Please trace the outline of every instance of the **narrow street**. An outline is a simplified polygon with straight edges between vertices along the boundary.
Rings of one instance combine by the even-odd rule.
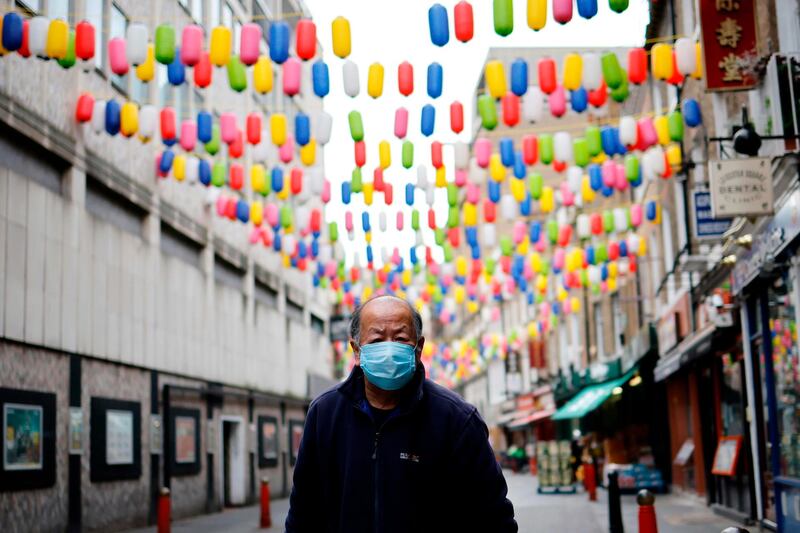
[[[585,493],[570,495],[544,495],[536,493],[536,479],[526,474],[513,474],[509,471],[505,471],[509,487],[509,496],[514,505],[520,533],[561,532],[600,533],[608,531],[608,510],[605,490],[598,491],[598,501],[590,504]],[[658,495],[655,503],[658,520],[658,532],[663,533],[717,533],[730,526],[740,525],[715,514],[705,506],[692,500],[674,495]],[[238,533],[261,531],[257,526],[259,518],[258,505],[202,516],[173,523],[172,531],[203,533],[219,532]],[[624,495],[622,501],[625,532],[638,532],[636,496]],[[272,501],[273,527],[265,531],[283,531],[283,524],[288,508],[288,499]],[[147,533],[156,531],[154,527],[129,531],[129,533]]]

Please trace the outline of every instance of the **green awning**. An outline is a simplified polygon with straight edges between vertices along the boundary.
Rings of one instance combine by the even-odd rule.
[[[631,379],[636,371],[636,366],[621,377],[604,383],[589,386],[581,391],[573,398],[563,406],[552,416],[552,420],[561,420],[581,418],[604,403],[612,393],[615,388],[623,385]]]

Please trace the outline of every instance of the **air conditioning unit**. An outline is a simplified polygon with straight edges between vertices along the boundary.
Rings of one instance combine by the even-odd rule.
[[[773,54],[768,63],[761,89],[750,94],[758,101],[751,101],[757,131],[763,135],[796,137],[800,131],[800,53],[794,54]],[[759,155],[777,155],[797,149],[798,143],[797,139],[766,141]]]

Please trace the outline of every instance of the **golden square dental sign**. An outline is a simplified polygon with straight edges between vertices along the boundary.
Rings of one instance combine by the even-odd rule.
[[[772,214],[774,205],[772,177],[770,159],[766,158],[716,160],[709,162],[710,186],[712,210],[714,218],[726,218],[736,216],[755,216]]]

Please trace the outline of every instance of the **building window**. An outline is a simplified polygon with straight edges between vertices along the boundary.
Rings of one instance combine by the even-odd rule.
[[[161,226],[160,247],[165,254],[179,259],[192,266],[199,268],[201,255],[203,246],[178,231],[171,226],[162,222]]]
[[[220,24],[220,0],[209,0],[209,9],[208,20],[209,28],[212,29]]]
[[[47,15],[51,20],[58,19],[62,19],[69,22],[71,17],[70,0],[48,0],[47,5]]]
[[[203,4],[204,0],[192,0],[191,9],[191,15],[194,21],[202,26],[203,20]]]
[[[597,302],[593,304],[593,314],[595,331],[596,360],[602,360],[605,358],[605,345],[602,314],[602,302]]]
[[[23,8],[24,10],[37,15],[40,11],[42,6],[40,0],[17,0],[17,4]]]
[[[221,18],[221,25],[226,26],[224,27],[231,28],[233,25],[233,11],[229,4],[225,3],[222,7]]]
[[[231,288],[240,291],[242,290],[244,277],[244,272],[232,264],[215,254],[214,269],[214,278],[217,283]]]
[[[325,325],[325,321],[312,313],[310,316],[311,320],[311,329],[320,335],[324,335]]]
[[[122,11],[116,4],[112,4],[111,7],[108,36],[109,40],[115,38],[125,38],[128,23],[128,19]],[[128,91],[127,82],[127,74],[122,76],[113,73],[111,76],[112,85],[126,95]]]
[[[303,307],[299,305],[291,300],[287,298],[285,302],[286,304],[286,315],[288,319],[294,320],[298,322],[303,322]]]
[[[85,17],[95,28],[95,54],[94,58],[96,67],[102,70],[104,64],[105,52],[103,45],[104,11],[104,0],[86,0],[86,10]]]
[[[277,309],[278,297],[277,291],[265,284],[257,280],[256,279],[254,293],[256,302],[260,303],[271,309]]]
[[[92,215],[122,230],[137,236],[141,237],[143,224],[146,212],[122,196],[108,188],[92,177],[87,179],[85,204],[86,210]]]
[[[662,230],[663,260],[665,283],[668,290],[668,300],[671,301],[674,295],[674,282],[672,278],[672,269],[675,257],[671,219],[671,215],[668,209],[662,209],[662,222],[661,226]]]
[[[271,14],[269,14],[269,8],[262,4],[261,0],[253,0],[252,5],[253,21],[261,27],[262,31],[262,36],[264,43],[268,45],[269,25],[269,19],[271,18]]]

